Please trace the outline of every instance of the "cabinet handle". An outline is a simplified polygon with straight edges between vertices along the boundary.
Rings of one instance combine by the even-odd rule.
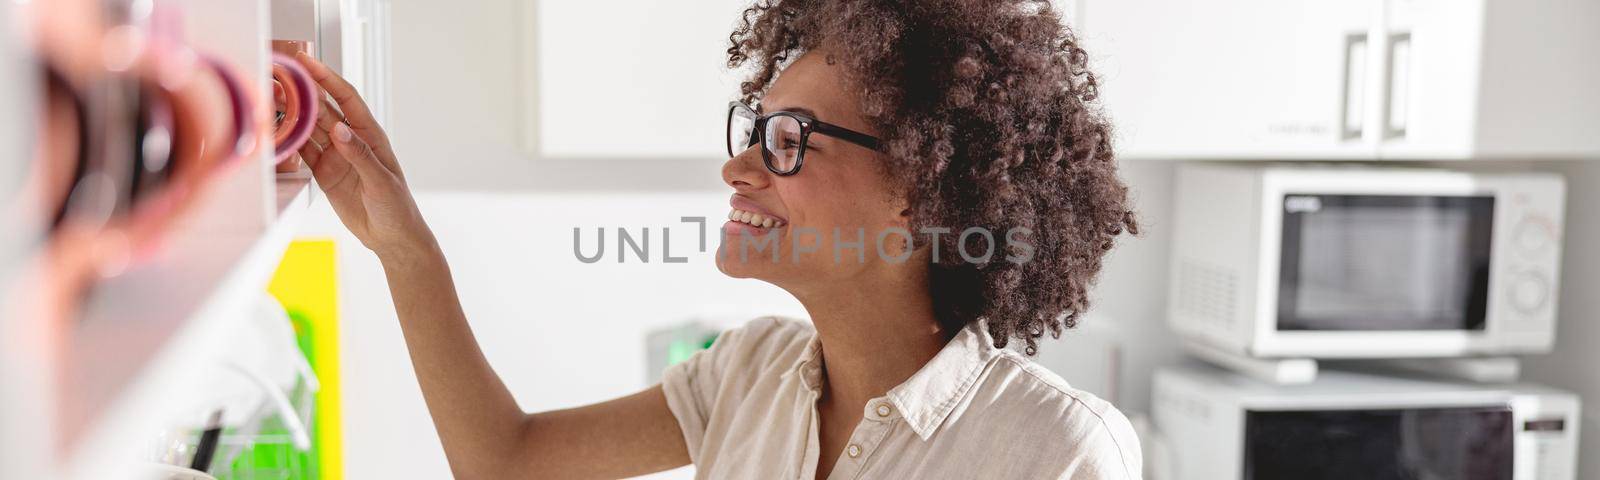
[[[1412,63],[1411,32],[1401,32],[1388,35],[1387,47],[1386,85],[1383,110],[1384,140],[1402,139],[1407,135],[1410,73]]]
[[[1365,95],[1368,36],[1366,32],[1348,34],[1345,39],[1342,94],[1341,98],[1340,139],[1345,141],[1361,139],[1364,135],[1365,125]]]

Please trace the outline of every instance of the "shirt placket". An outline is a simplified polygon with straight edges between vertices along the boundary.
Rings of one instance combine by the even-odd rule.
[[[862,422],[856,427],[830,475],[828,480],[859,479],[900,417],[898,409],[884,397],[869,402],[865,409]]]
[[[802,431],[804,436],[801,442],[804,446],[795,469],[796,475],[793,477],[797,480],[812,480],[816,477],[817,465],[820,456],[819,423],[815,405],[819,395],[815,390],[808,390],[801,393],[805,404],[809,407],[801,410],[803,414],[802,424],[807,426]]]

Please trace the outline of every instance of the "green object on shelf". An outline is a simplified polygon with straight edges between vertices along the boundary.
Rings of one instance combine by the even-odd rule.
[[[689,321],[672,326],[651,331],[647,335],[645,343],[646,351],[646,371],[645,380],[647,384],[659,383],[664,372],[670,367],[688,360],[697,352],[711,348],[722,329],[700,321]]]
[[[213,472],[217,480],[259,480],[264,479],[287,480],[320,480],[318,442],[313,441],[311,449],[302,452],[293,446],[289,431],[279,416],[273,415],[264,419],[259,431],[246,440],[250,442],[224,471]],[[314,332],[313,324],[304,312],[294,309],[286,309],[298,338],[298,346],[311,362],[315,362],[311,339]],[[310,434],[315,438],[318,425],[314,422],[306,427],[312,430]]]
[[[708,349],[712,346],[718,335],[713,333],[699,339],[689,338],[677,339],[669,344],[666,361],[666,366],[670,366],[687,360],[695,353],[699,351]]]
[[[228,467],[226,471],[215,472],[215,477],[219,480],[259,480],[263,479],[296,480],[312,480],[320,478],[315,451],[299,451],[292,444],[288,432],[278,418],[274,417],[265,421],[260,432],[252,436],[250,443]]]

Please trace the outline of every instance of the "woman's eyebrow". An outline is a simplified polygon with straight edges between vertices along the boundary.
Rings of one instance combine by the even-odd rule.
[[[783,111],[802,114],[810,117],[815,119],[819,116],[815,112],[807,108],[803,107],[793,107]]]
[[[783,112],[796,113],[808,116],[814,119],[820,120],[814,111],[806,107],[794,106],[796,107],[782,108],[776,111]],[[759,105],[755,108],[755,112],[759,115],[766,115],[765,106]]]

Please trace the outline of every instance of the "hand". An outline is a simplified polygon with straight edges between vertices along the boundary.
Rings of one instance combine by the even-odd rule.
[[[310,139],[298,153],[311,168],[314,177],[341,221],[364,245],[385,261],[404,259],[434,252],[437,247],[433,236],[417,208],[387,136],[353,86],[316,60],[300,52],[296,57],[328,95],[319,95],[322,106]]]

